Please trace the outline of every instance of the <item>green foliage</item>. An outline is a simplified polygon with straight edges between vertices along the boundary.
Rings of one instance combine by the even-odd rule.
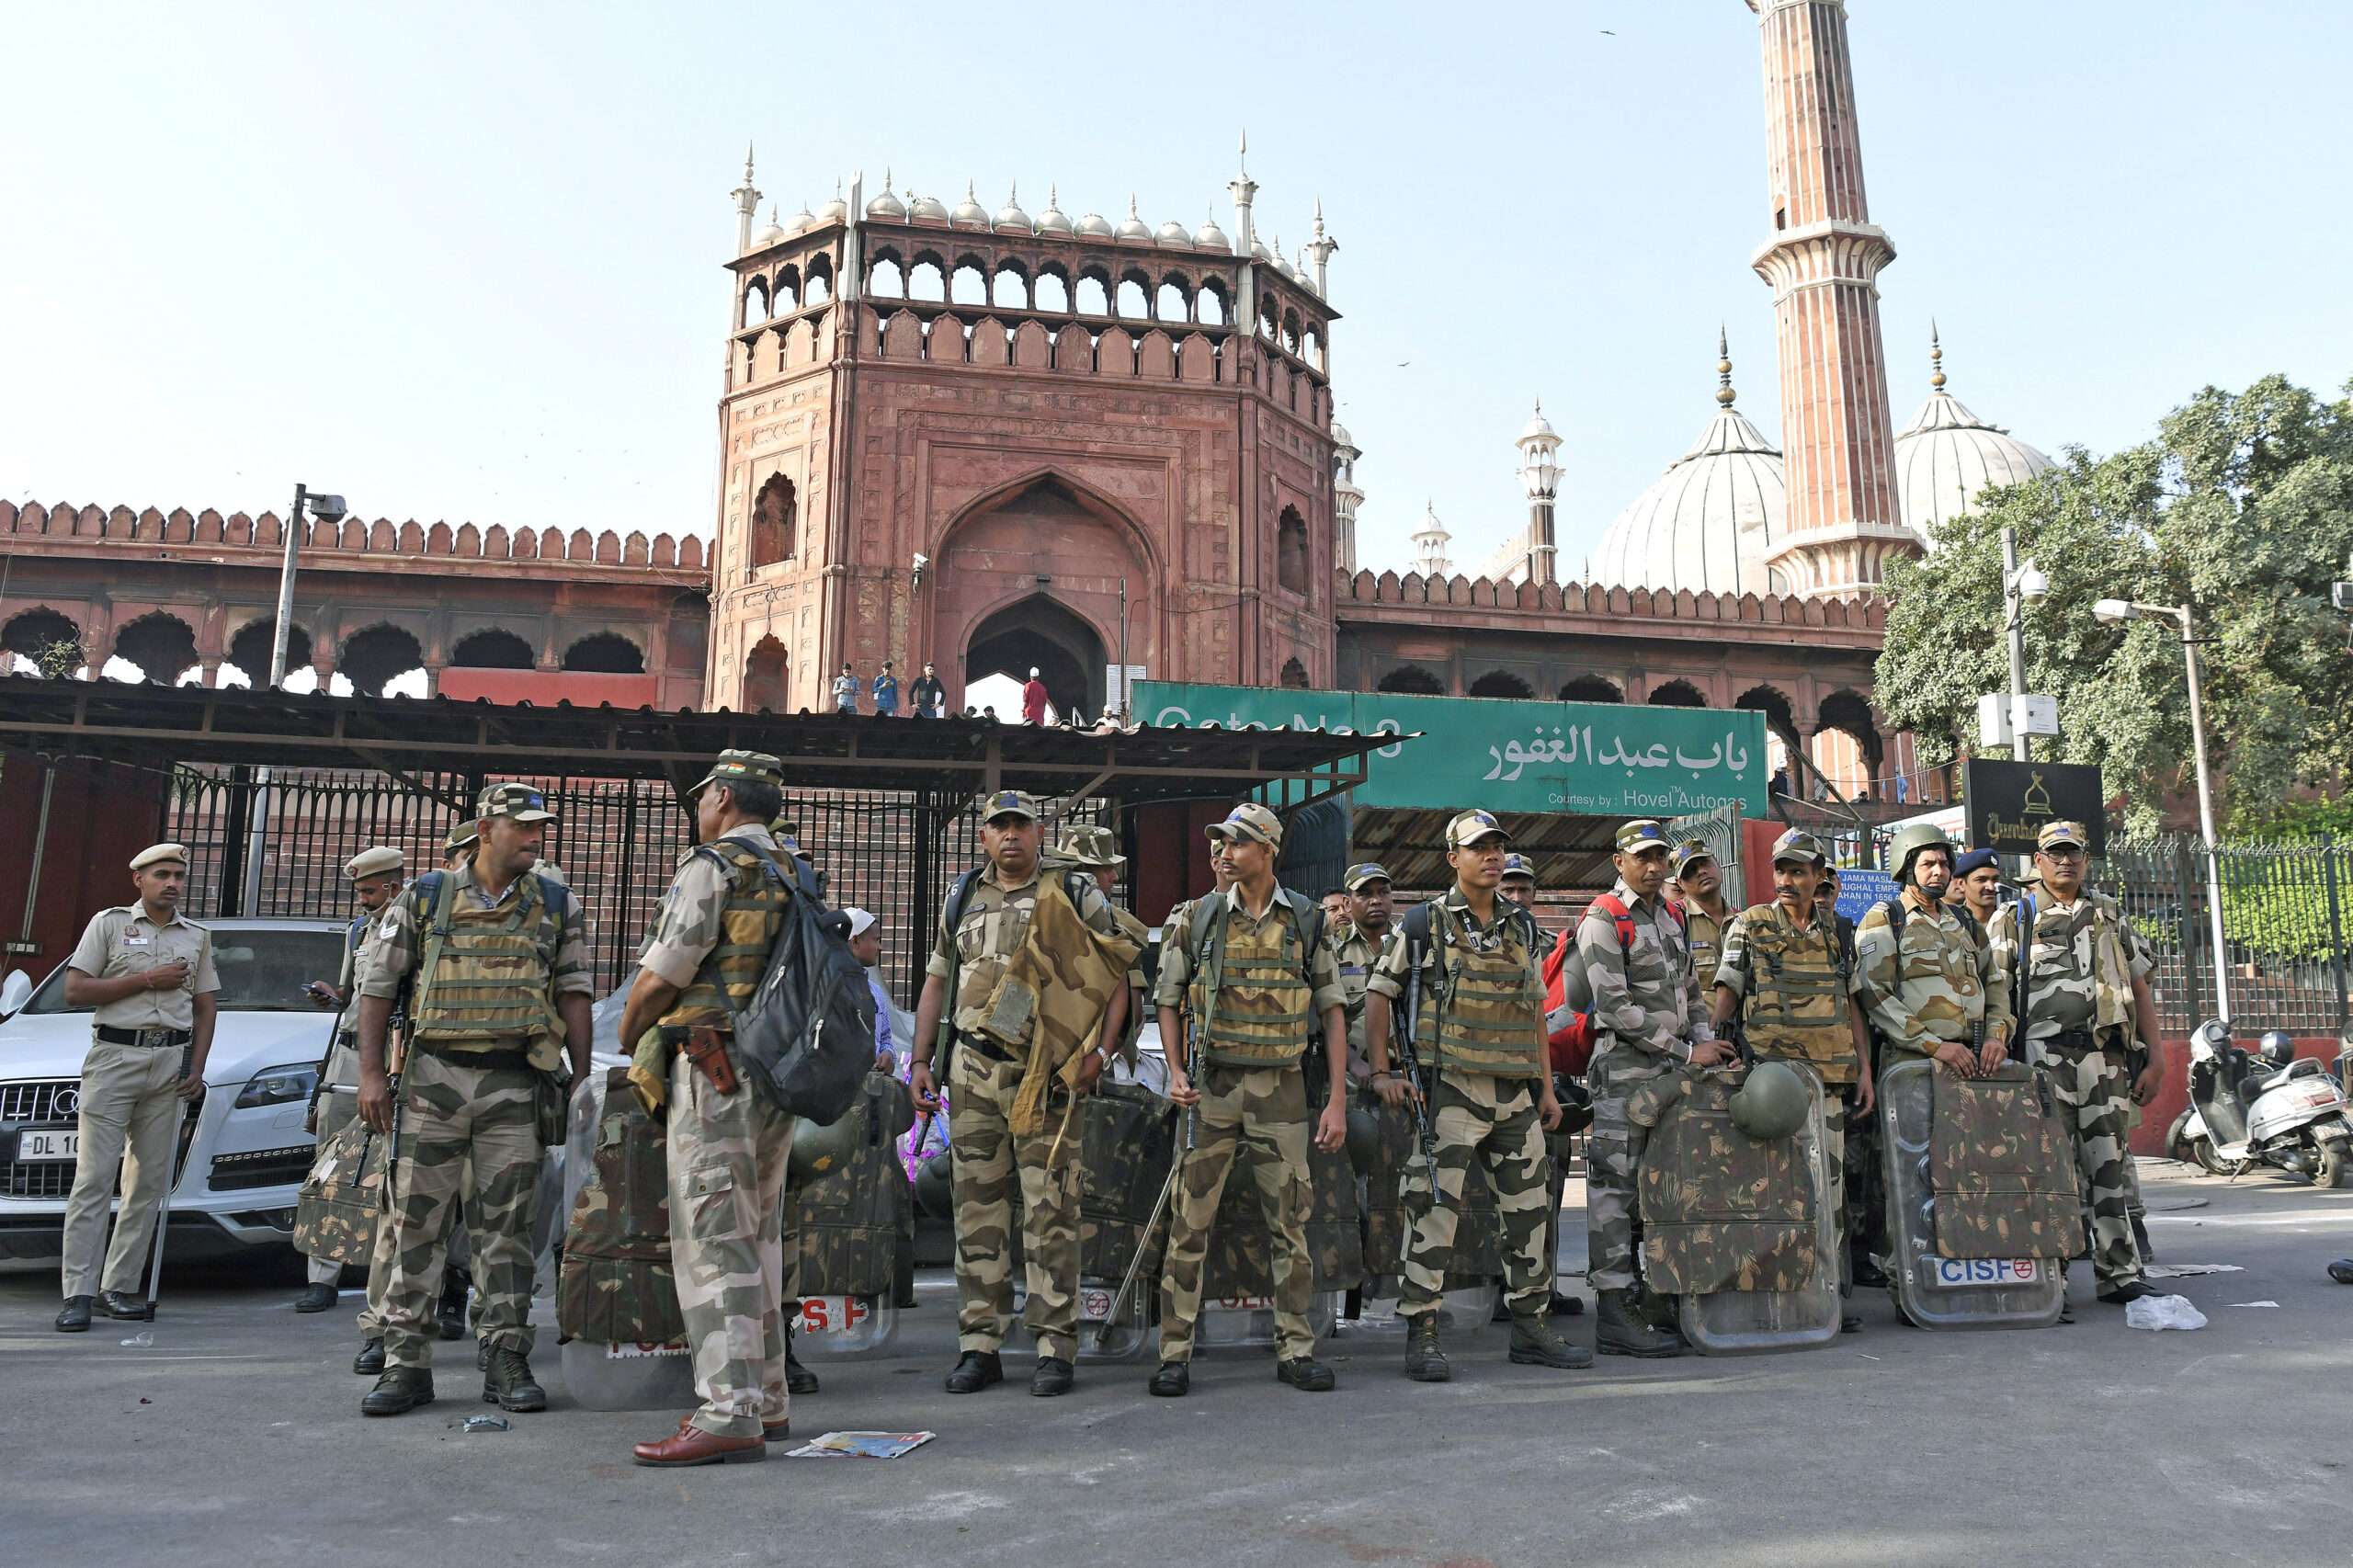
[[[60,639],[40,648],[31,657],[43,677],[53,680],[70,678],[77,669],[89,662],[88,654],[78,640]]]
[[[2009,689],[1999,531],[2006,525],[2052,581],[2049,597],[2024,610],[2029,689],[2057,696],[2062,710],[2058,760],[2097,764],[2133,828],[2154,827],[2161,791],[2182,780],[2191,751],[2182,653],[2177,630],[2156,620],[2102,626],[2090,614],[2100,597],[2196,607],[2211,745],[2234,827],[2267,820],[2297,782],[2328,785],[2353,773],[2353,656],[2329,590],[2353,547],[2353,403],[2325,403],[2275,375],[2234,395],[2210,387],[2162,421],[2159,439],[2097,460],[2076,448],[2035,480],[1987,493],[1979,513],[1946,525],[1934,553],[1890,571],[1888,638],[1876,669],[1875,699],[1894,723],[1913,730],[1922,762],[1938,766],[1974,741],[1976,697]]]
[[[2333,799],[2283,802],[2267,813],[2241,812],[2243,829],[2257,839],[2279,842],[2353,840],[2353,796],[2342,796]]]

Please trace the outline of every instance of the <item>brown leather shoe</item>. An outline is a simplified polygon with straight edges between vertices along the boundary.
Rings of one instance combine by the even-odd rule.
[[[691,1425],[689,1420],[675,1435],[658,1441],[633,1445],[633,1462],[646,1467],[678,1467],[760,1461],[766,1458],[766,1437],[741,1438],[715,1436]]]
[[[787,1419],[772,1423],[763,1423],[763,1441],[769,1443],[775,1443],[790,1440],[790,1423]]]

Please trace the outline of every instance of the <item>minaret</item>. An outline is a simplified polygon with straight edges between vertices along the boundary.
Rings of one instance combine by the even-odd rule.
[[[1313,238],[1303,250],[1312,266],[1313,286],[1319,299],[1326,297],[1327,266],[1330,256],[1339,248],[1337,243],[1326,234],[1319,195],[1315,199]]]
[[[1365,496],[1353,479],[1353,463],[1361,453],[1344,426],[1335,418],[1329,430],[1334,445],[1334,505],[1336,567],[1342,572],[1352,574],[1357,570],[1357,513]]]
[[[1424,526],[1410,536],[1415,547],[1417,558],[1415,569],[1427,580],[1446,577],[1452,573],[1452,564],[1446,552],[1451,534],[1436,517],[1433,503],[1426,498],[1426,517]]]
[[[1523,459],[1518,472],[1529,501],[1527,558],[1529,581],[1540,584],[1556,583],[1555,505],[1559,471],[1556,460],[1561,439],[1542,415],[1539,398],[1531,418],[1516,443]]]
[[[1774,234],[1752,256],[1752,266],[1776,292],[1789,537],[1767,559],[1800,594],[1818,597],[1865,595],[1881,581],[1886,560],[1920,551],[1920,538],[1904,527],[1894,474],[1893,430],[1875,278],[1895,254],[1886,233],[1869,222],[1843,0],[1748,0],[1760,16],[1768,144],[1768,191]]]
[[[750,250],[753,221],[756,215],[756,204],[762,194],[754,185],[752,143],[747,142],[746,160],[742,185],[731,194],[734,197],[739,219],[738,231],[738,256]]]

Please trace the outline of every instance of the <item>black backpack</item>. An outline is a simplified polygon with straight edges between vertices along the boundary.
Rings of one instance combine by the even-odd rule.
[[[759,866],[790,894],[764,973],[750,997],[740,1008],[721,986],[718,991],[733,1024],[735,1062],[764,1098],[787,1114],[829,1126],[853,1108],[876,1056],[875,1003],[865,971],[849,949],[847,916],[825,910],[814,874],[795,857],[782,865],[762,850]],[[702,846],[696,852],[710,855],[732,873],[733,868],[710,846]]]

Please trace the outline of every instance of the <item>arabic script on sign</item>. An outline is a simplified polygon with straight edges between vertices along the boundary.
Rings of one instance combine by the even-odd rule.
[[[1540,733],[1533,742],[1513,741],[1485,747],[1495,763],[1482,780],[1511,782],[1518,780],[1526,766],[1586,762],[1588,766],[1623,767],[1631,777],[1636,768],[1665,768],[1671,765],[1688,769],[1695,778],[1707,770],[1726,767],[1736,775],[1745,772],[1749,755],[1730,732],[1704,756],[1688,755],[1678,746],[1671,749],[1662,743],[1629,751],[1621,736],[1611,736],[1607,750],[1597,747],[1592,726],[1555,728],[1549,739]]]

